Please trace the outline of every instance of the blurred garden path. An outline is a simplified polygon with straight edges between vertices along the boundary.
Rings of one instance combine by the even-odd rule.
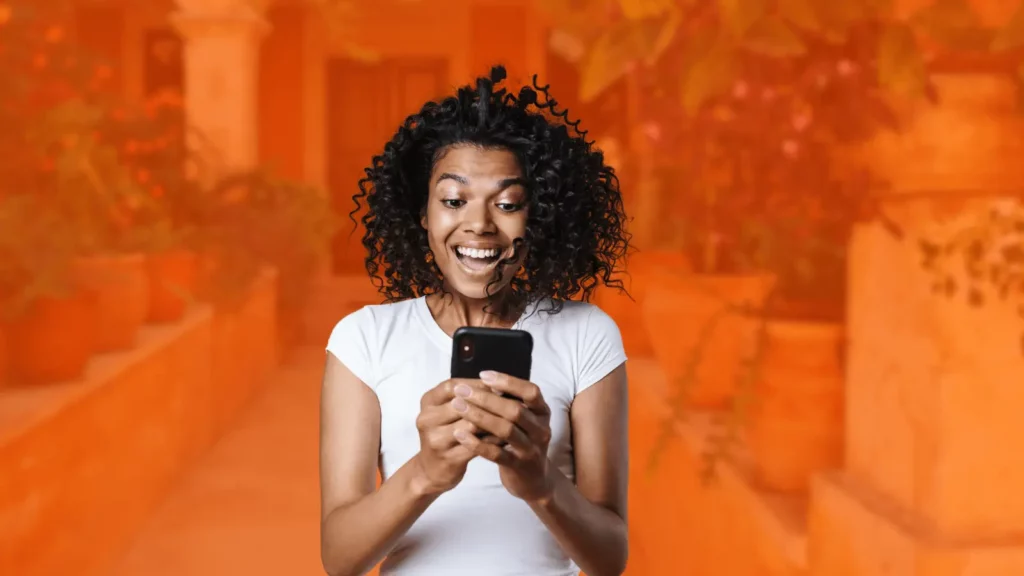
[[[318,431],[319,387],[324,357],[322,350],[311,346],[294,352],[271,378],[265,389],[240,416],[232,428],[178,484],[137,537],[130,550],[112,572],[110,576],[263,576],[312,576],[324,574],[319,560]]]
[[[318,447],[318,400],[324,351],[316,346],[297,350],[279,370],[258,398],[247,408],[230,431],[210,451],[195,468],[185,475],[146,525],[110,576],[311,576],[323,574],[319,559]],[[643,489],[643,472],[653,437],[643,424],[652,418],[645,390],[661,376],[654,361],[640,358],[630,360],[632,438],[631,479],[634,495]],[[631,511],[631,543],[630,575],[647,575],[648,551],[644,549],[641,523],[653,527],[645,510],[634,507]]]

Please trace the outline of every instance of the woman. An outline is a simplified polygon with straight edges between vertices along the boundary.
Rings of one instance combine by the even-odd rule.
[[[388,304],[365,307],[343,319],[331,334],[321,395],[322,560],[329,575],[363,574],[385,557],[383,575],[576,575],[581,567],[589,576],[620,575],[626,565],[627,423],[626,359],[617,325],[598,308],[569,298],[588,298],[598,283],[622,288],[611,272],[629,247],[617,179],[603,158],[536,84],[514,95],[496,87],[506,74],[499,66],[486,77],[409,117],[369,168],[355,203],[365,200],[366,266],[371,277],[385,279],[380,289]],[[515,328],[531,332],[534,340],[532,383],[489,372],[474,380],[449,380],[452,333],[465,325]],[[500,396],[501,391],[516,395],[522,402]],[[384,482],[376,489],[378,466]]]

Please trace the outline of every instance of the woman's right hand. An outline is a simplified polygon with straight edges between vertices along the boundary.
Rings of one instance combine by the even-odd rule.
[[[456,404],[466,402],[454,394],[455,385],[462,383],[470,386],[479,387],[474,381],[452,379],[443,382],[426,393],[421,400],[421,410],[416,422],[420,437],[421,449],[416,459],[425,492],[429,494],[439,494],[452,489],[461,481],[466,472],[468,463],[476,454],[461,444],[455,434],[476,434],[478,431],[474,425],[462,419],[462,414],[458,412]]]

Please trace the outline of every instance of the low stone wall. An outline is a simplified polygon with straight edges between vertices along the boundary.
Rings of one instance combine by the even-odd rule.
[[[178,324],[145,327],[134,350],[96,357],[83,380],[44,387],[0,390],[0,573],[24,576],[46,576],[70,573],[82,575],[103,574],[182,472],[191,466],[217,439],[278,363],[275,309],[276,274],[268,271],[259,278],[246,302],[233,311],[217,311],[198,305]]]
[[[802,576],[807,575],[807,497],[774,494],[758,489],[742,464],[721,462],[711,483],[702,480],[703,454],[712,429],[707,415],[693,414],[666,437],[662,437],[662,420],[667,414],[664,377],[654,361],[630,362],[630,432],[631,468],[629,513],[630,535],[630,558],[627,574],[639,576],[655,574]],[[650,466],[650,455],[655,448],[660,451],[654,467]]]

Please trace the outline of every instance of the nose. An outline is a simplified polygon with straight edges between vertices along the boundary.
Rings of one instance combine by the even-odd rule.
[[[496,232],[496,226],[491,214],[485,202],[467,204],[466,209],[462,212],[464,216],[463,223],[464,230],[479,235],[491,234]]]

